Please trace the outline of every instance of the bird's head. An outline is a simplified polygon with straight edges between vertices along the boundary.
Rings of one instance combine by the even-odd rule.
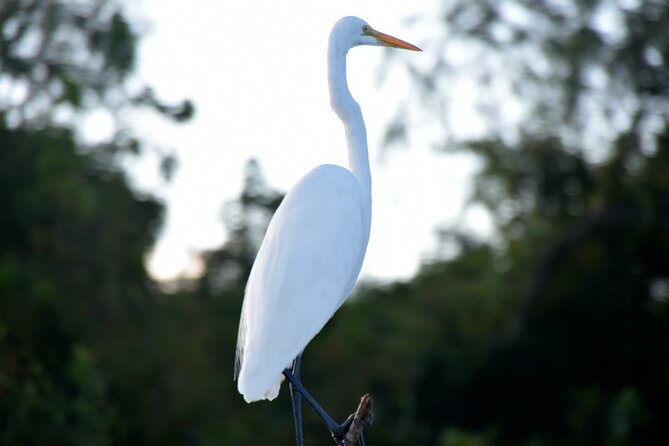
[[[385,46],[389,47],[405,49],[415,51],[422,51],[421,49],[411,44],[389,35],[385,34],[374,29],[365,21],[357,17],[350,16],[340,19],[334,26],[331,37],[335,39],[346,49],[361,45]]]

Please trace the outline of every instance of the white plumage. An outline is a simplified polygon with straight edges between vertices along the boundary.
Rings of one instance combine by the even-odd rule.
[[[365,127],[360,108],[350,94],[346,80],[346,55],[349,49],[358,45],[382,45],[417,50],[415,46],[374,30],[364,21],[355,17],[346,17],[337,22],[330,36],[328,55],[328,68],[331,105],[344,124],[348,147],[349,169],[332,165],[322,165],[309,172],[288,192],[271,221],[249,277],[241,316],[236,359],[239,391],[247,402],[276,398],[283,378],[282,371],[289,366],[344,302],[352,290],[361,268],[369,238],[371,218],[371,183]]]
[[[361,198],[358,183],[349,171],[338,166],[324,165],[316,168],[304,177],[287,195],[271,222],[249,279],[242,315],[240,346],[241,367],[238,386],[247,401],[276,398],[283,377],[282,372],[320,330],[344,301],[350,292],[361,267],[366,245]]]

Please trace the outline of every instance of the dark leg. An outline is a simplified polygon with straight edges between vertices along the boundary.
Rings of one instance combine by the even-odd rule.
[[[340,425],[335,422],[316,401],[309,393],[300,381],[301,361],[301,356],[298,356],[293,366],[292,371],[286,369],[282,372],[289,382],[292,396],[296,427],[298,439],[298,445],[301,446],[302,436],[301,423],[300,394],[314,410],[326,425],[332,436],[338,445],[344,446],[344,436],[348,431],[353,420],[354,414],[350,415],[345,422]],[[364,446],[364,440],[361,435],[360,442]]]
[[[324,410],[307,391],[298,379],[294,376],[292,372],[286,369],[282,372],[286,377],[295,391],[299,392],[325,423],[329,430],[334,434],[340,434],[340,427]]]
[[[297,446],[303,446],[302,416],[301,415],[301,396],[292,383],[289,384],[293,408],[297,443]],[[301,354],[295,358],[292,369],[292,373],[294,377],[299,380],[301,368]]]

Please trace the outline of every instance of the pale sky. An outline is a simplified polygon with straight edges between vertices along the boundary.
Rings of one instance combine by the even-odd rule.
[[[222,215],[223,204],[239,196],[243,178],[243,168],[249,158],[257,158],[270,186],[284,192],[314,166],[326,163],[346,165],[346,151],[342,125],[329,108],[326,73],[326,47],[331,26],[343,15],[358,15],[377,29],[423,47],[423,53],[397,51],[396,58],[430,58],[430,29],[406,23],[411,16],[436,14],[438,2],[423,0],[411,1],[263,1],[225,2],[210,0],[144,0],[139,8],[148,26],[139,51],[139,77],[154,87],[162,99],[177,101],[189,97],[195,104],[197,112],[191,123],[177,125],[146,113],[132,117],[134,128],[142,139],[174,150],[180,164],[172,181],[166,184],[156,178],[155,160],[144,160],[131,166],[138,187],[162,197],[167,203],[167,217],[158,245],[149,260],[150,272],[159,279],[172,278],[188,269],[195,252],[220,246],[225,237]],[[423,259],[429,257],[436,247],[435,225],[453,222],[460,210],[475,165],[466,155],[444,157],[433,150],[419,128],[406,146],[383,150],[380,144],[388,123],[407,96],[418,94],[401,63],[388,64],[384,82],[379,82],[384,49],[363,46],[349,52],[348,77],[352,93],[362,108],[368,131],[373,183],[372,233],[361,277],[386,280],[407,278],[414,274]],[[485,218],[473,223],[485,228]]]

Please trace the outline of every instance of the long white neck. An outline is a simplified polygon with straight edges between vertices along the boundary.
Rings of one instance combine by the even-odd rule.
[[[369,162],[366,130],[360,107],[351,94],[347,85],[346,72],[346,56],[348,49],[337,42],[335,38],[331,37],[328,53],[328,70],[330,97],[332,109],[339,117],[344,125],[348,149],[349,168],[359,183],[365,200],[371,201],[371,178]],[[371,218],[371,215],[366,217]]]

